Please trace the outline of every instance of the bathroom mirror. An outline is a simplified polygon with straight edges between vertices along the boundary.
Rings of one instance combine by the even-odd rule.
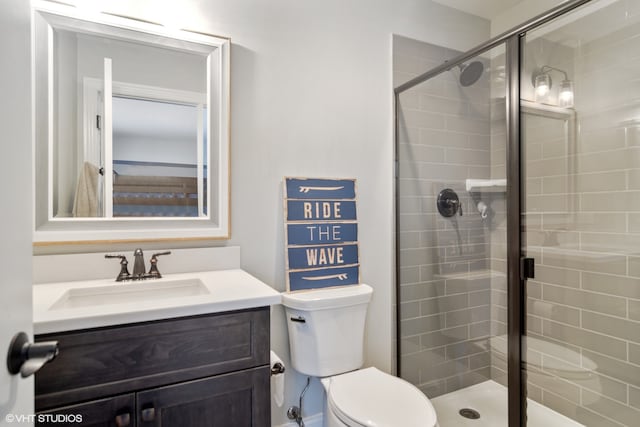
[[[229,238],[229,39],[199,33],[165,28],[161,25],[104,13],[84,15],[75,7],[47,1],[35,2],[33,16],[35,147],[34,155],[35,185],[34,244],[98,241],[124,241]]]

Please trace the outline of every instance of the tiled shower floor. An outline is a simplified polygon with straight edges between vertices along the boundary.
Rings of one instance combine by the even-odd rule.
[[[507,426],[507,388],[493,381],[490,380],[434,398],[432,402],[437,414],[438,422],[440,427],[496,427]],[[583,425],[532,400],[528,400],[528,427],[575,427]],[[458,411],[463,408],[471,408],[480,412],[480,418],[475,420],[462,417]]]

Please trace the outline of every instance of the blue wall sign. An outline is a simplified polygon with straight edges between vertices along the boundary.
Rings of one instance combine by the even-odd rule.
[[[314,289],[328,287],[359,284],[359,265],[354,266],[329,268],[325,269],[294,271],[290,271],[288,277],[290,284],[290,291],[299,290]]]
[[[285,178],[285,194],[287,199],[312,199],[321,200],[332,199],[355,200],[355,180],[349,179],[340,180],[328,179],[294,178]]]
[[[355,179],[321,179],[285,178],[285,226],[287,250],[287,290],[292,291],[355,284],[359,284],[359,261],[355,188]]]
[[[289,269],[294,270],[299,269],[328,267],[344,265],[353,265],[358,263],[358,244],[346,244],[344,245],[312,246],[300,247],[289,247],[288,252],[288,261]]]
[[[287,221],[297,221],[338,220],[343,221],[356,220],[356,205],[355,201],[336,200],[293,200],[289,199],[287,202]]]
[[[287,233],[287,245],[316,245],[337,244],[347,242],[357,242],[357,223],[352,223],[311,222],[307,223],[290,223],[286,225]]]

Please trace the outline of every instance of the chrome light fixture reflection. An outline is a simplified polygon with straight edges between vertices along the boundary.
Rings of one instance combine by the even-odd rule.
[[[560,107],[569,108],[574,107],[574,97],[573,82],[569,80],[564,80],[561,84],[558,97],[558,103]]]
[[[551,80],[550,75],[543,73],[537,75],[534,79],[535,95],[535,102],[546,102],[550,91],[551,84]]]
[[[558,94],[558,106],[565,108],[572,108],[574,105],[574,93],[573,82],[568,78],[568,74],[563,70],[546,65],[535,70],[532,74],[532,83],[535,90],[534,94],[536,102],[547,103],[549,98],[550,92],[552,85],[552,81],[550,73],[554,71],[564,74],[564,80],[561,82]]]

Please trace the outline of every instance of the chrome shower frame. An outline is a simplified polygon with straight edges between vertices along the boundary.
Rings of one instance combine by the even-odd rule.
[[[399,246],[397,242],[399,226],[399,152],[398,148],[399,132],[399,96],[404,92],[424,82],[466,62],[504,43],[506,54],[506,95],[507,167],[507,238],[508,320],[508,423],[509,427],[526,426],[526,384],[524,369],[521,365],[523,352],[521,341],[525,328],[525,280],[522,264],[526,256],[523,238],[521,214],[524,208],[521,154],[522,147],[520,123],[520,100],[521,60],[524,38],[526,33],[592,1],[593,0],[570,0],[537,16],[410,80],[394,89],[394,105],[395,145],[394,171],[395,187],[394,191],[396,239],[395,248],[396,282],[396,370],[399,376],[401,366],[400,347],[400,315],[399,304],[400,284],[399,271],[400,259]]]

